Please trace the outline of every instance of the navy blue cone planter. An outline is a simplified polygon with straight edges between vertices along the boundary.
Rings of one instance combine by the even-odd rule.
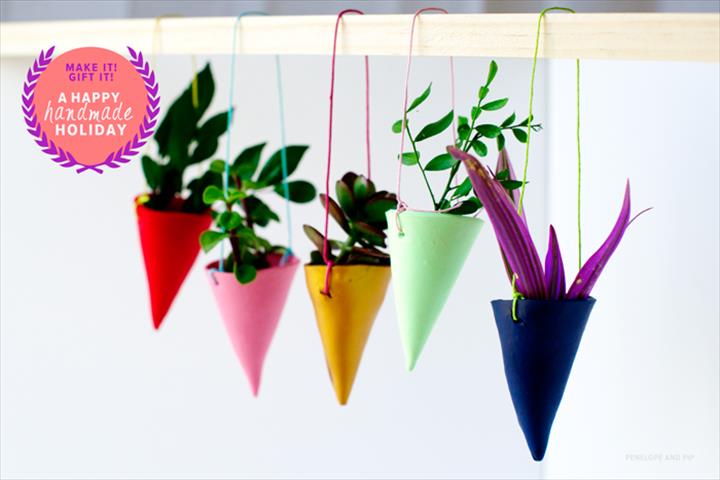
[[[500,338],[505,373],[517,417],[534,460],[539,461],[544,457],[552,424],[562,397],[588,319],[595,302],[594,297],[582,300],[551,301],[522,299],[517,302],[517,323],[512,318],[512,300],[497,300],[491,301]]]

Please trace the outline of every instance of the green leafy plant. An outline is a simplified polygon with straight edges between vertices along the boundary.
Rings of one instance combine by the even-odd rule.
[[[346,241],[329,240],[329,255],[334,264],[339,265],[355,264],[390,265],[390,256],[381,249],[386,247],[386,230],[388,226],[385,214],[388,210],[396,208],[397,202],[395,194],[384,191],[377,191],[373,182],[363,176],[348,171],[335,185],[337,201],[320,193],[319,198],[324,209],[327,201],[329,206],[329,213],[347,235]],[[323,258],[324,236],[316,229],[308,225],[303,225],[304,232],[317,249],[311,253],[310,265],[321,265],[325,263]]]
[[[406,132],[412,151],[403,152],[401,160],[405,166],[417,165],[423,178],[435,210],[444,210],[451,209],[447,213],[462,215],[472,214],[482,208],[482,203],[474,194],[470,178],[466,178],[453,187],[453,182],[462,163],[447,152],[440,153],[423,164],[419,147],[420,143],[445,131],[452,125],[455,114],[452,110],[438,120],[422,127],[415,135],[407,116],[430,98],[432,83],[410,104],[405,113]],[[502,110],[508,104],[509,98],[487,100],[490,93],[490,87],[498,72],[497,63],[493,60],[490,64],[485,83],[479,88],[476,104],[471,107],[469,117],[457,115],[457,148],[466,153],[471,149],[480,157],[488,156],[488,141],[493,140],[499,152],[504,149],[509,131],[521,143],[527,143],[526,129],[532,118],[517,121],[515,112],[508,116],[499,124],[485,121],[485,114]],[[443,172],[448,175],[441,195],[436,195],[430,184],[427,172]],[[522,186],[521,182],[509,178],[509,171],[497,172],[498,177],[506,189],[511,191]],[[402,132],[402,119],[392,124],[392,131],[398,135]],[[540,124],[530,124],[533,130],[538,131],[542,128]]]
[[[207,207],[202,200],[203,191],[210,185],[220,186],[222,179],[216,172],[209,171],[185,184],[185,172],[188,167],[209,160],[217,151],[220,137],[226,132],[228,123],[228,111],[222,112],[203,120],[214,95],[215,85],[210,65],[208,64],[196,75],[197,89],[197,104],[193,104],[192,82],[171,105],[153,137],[157,145],[159,158],[155,159],[146,154],[142,156],[142,167],[150,193],[143,205],[158,210],[177,209],[174,199],[188,191],[181,207],[182,211],[194,213],[205,211]]]
[[[287,189],[289,201],[304,203],[312,201],[316,195],[315,187],[305,180],[283,181],[282,150],[275,151],[258,171],[265,142],[247,148],[239,154],[232,164],[227,165],[229,171],[227,196],[219,185],[208,185],[203,192],[202,198],[205,205],[211,206],[217,204],[221,205],[221,213],[213,212],[215,228],[207,230],[200,235],[200,243],[206,254],[227,238],[231,246],[231,251],[223,261],[224,271],[233,272],[237,280],[243,285],[255,279],[257,270],[270,267],[269,256],[275,254],[281,255],[288,251],[286,247],[274,245],[256,233],[256,227],[265,227],[272,221],[280,222],[279,216],[264,202],[257,195],[263,192],[272,191],[283,197]],[[308,148],[303,145],[291,145],[284,148],[286,158],[287,178],[294,173]],[[221,177],[226,168],[226,164],[224,160],[215,160],[210,165],[209,171]]]

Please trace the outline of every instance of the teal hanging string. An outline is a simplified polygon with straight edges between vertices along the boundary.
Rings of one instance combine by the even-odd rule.
[[[529,109],[527,127],[527,139],[525,149],[525,160],[523,170],[522,184],[518,204],[518,214],[522,213],[524,194],[525,194],[531,137],[533,112],[534,86],[542,21],[546,13],[553,11],[562,11],[575,14],[574,10],[564,7],[550,7],[541,11],[538,17],[531,74],[531,80],[529,98]],[[582,269],[582,240],[581,217],[581,152],[580,129],[580,60],[576,58],[576,130],[577,156],[577,221],[578,243],[578,268]],[[513,298],[512,313],[513,320],[518,321],[516,310],[518,300],[524,297],[518,292],[515,285],[517,277],[515,274],[512,281]]]
[[[288,247],[280,261],[280,265],[284,265],[288,259],[293,255],[292,247],[293,243],[292,230],[292,220],[290,208],[290,198],[289,187],[287,181],[288,174],[287,161],[286,134],[284,108],[284,99],[281,70],[280,58],[277,54],[275,58],[276,74],[277,92],[279,111],[280,132],[281,142],[281,160],[283,179],[283,194],[285,199],[285,203]]]
[[[288,247],[279,264],[283,266],[292,254],[292,223],[290,210],[289,189],[287,182],[288,171],[287,162],[286,134],[284,112],[284,98],[282,84],[280,58],[276,54],[275,59],[279,113],[281,144],[281,161],[283,177],[283,189],[288,229]],[[238,26],[241,19],[246,16],[265,16],[269,14],[262,12],[244,12],[237,16],[233,28],[233,37],[231,58],[229,96],[227,122],[226,155],[225,167],[223,175],[223,191],[226,198],[228,194],[230,171],[231,134],[230,130],[234,113],[233,103],[234,99],[237,41]],[[220,243],[220,253],[219,270],[224,272],[224,242]]]

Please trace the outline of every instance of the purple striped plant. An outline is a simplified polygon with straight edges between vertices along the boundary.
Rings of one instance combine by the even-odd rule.
[[[524,214],[518,214],[517,209],[518,195],[514,192],[508,192],[497,178],[473,156],[449,145],[447,150],[456,159],[463,162],[467,170],[477,197],[481,200],[495,231],[510,278],[515,278],[515,286],[518,292],[526,298],[540,300],[575,300],[588,298],[603,269],[619,244],[626,230],[635,218],[647,210],[641,212],[633,218],[630,217],[630,187],[629,180],[626,184],[623,204],[618,218],[609,236],[596,252],[586,261],[571,284],[566,288],[564,268],[556,233],[552,225],[550,227],[548,251],[543,265],[528,228]],[[498,172],[506,171],[514,178],[507,153],[502,150],[498,162]]]

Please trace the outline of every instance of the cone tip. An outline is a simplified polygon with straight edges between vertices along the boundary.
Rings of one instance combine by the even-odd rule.
[[[546,452],[547,446],[547,440],[536,444],[530,444],[528,445],[530,449],[532,457],[534,461],[539,462],[543,460]]]
[[[539,462],[541,462],[543,459],[545,454],[544,450],[543,452],[538,452],[532,451],[531,453],[534,461]]]
[[[349,399],[350,393],[350,389],[341,389],[343,390],[338,389],[337,391],[336,389],[336,397],[338,402],[340,406],[344,406],[347,405]]]
[[[255,398],[257,398],[259,394],[260,384],[260,379],[259,375],[255,378],[248,378],[250,384],[250,388],[252,393]]]
[[[407,358],[406,363],[406,367],[408,372],[412,372],[414,370],[418,360],[417,356],[413,355],[413,356]]]

